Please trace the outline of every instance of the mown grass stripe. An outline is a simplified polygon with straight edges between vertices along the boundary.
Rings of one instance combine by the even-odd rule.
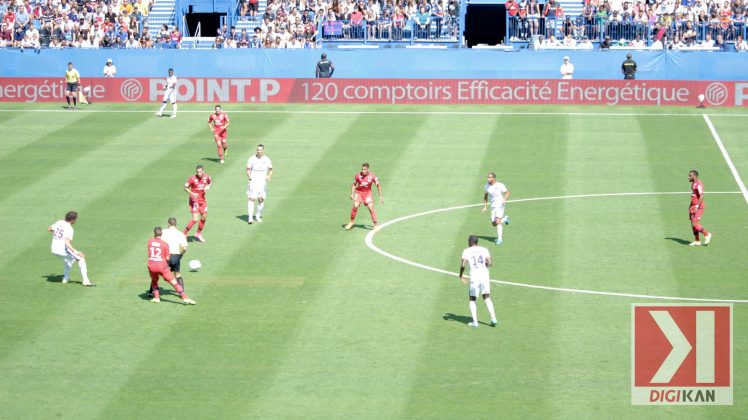
[[[298,407],[305,405],[315,406],[319,415],[326,416],[344,412],[351,413],[355,411],[351,392],[365,383],[356,380],[343,389],[336,378],[353,377],[352,367],[364,368],[343,354],[352,349],[363,349],[364,343],[372,344],[370,337],[362,337],[351,312],[368,301],[366,297],[346,292],[345,284],[368,283],[367,279],[361,277],[355,263],[368,255],[359,243],[365,230],[360,228],[345,232],[341,226],[347,222],[351,203],[348,198],[353,177],[364,161],[371,164],[371,171],[379,176],[383,185],[385,204],[376,206],[380,219],[386,219],[390,208],[398,202],[387,193],[397,179],[392,176],[403,163],[402,159],[421,131],[427,132],[428,117],[416,118],[386,118],[361,116],[348,132],[340,138],[312,172],[322,187],[332,184],[339,195],[340,200],[329,200],[318,190],[309,197],[309,204],[328,220],[323,227],[310,226],[309,234],[300,233],[301,240],[309,246],[308,254],[300,256],[302,261],[310,261],[299,268],[319,274],[307,280],[304,308],[286,335],[283,361],[274,366],[259,388],[244,405],[244,410],[252,417],[284,417],[292,415]],[[339,403],[334,408],[324,403],[313,403],[327,394],[337,394]],[[357,225],[370,225],[368,210],[361,208],[356,221]],[[330,360],[336,360],[336,370],[330,375],[322,374]],[[321,250],[332,257],[316,261],[312,257]],[[310,339],[324,334],[325,338],[322,342]],[[299,366],[304,366],[308,373],[300,376]],[[330,331],[333,322],[337,327]]]

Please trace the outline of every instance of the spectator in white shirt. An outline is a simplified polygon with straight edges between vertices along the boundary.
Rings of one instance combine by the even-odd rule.
[[[105,66],[103,70],[104,77],[108,78],[112,78],[115,77],[117,70],[111,58],[110,57],[107,61]]]
[[[712,38],[710,33],[707,33],[704,40],[701,45],[703,49],[704,48],[710,48],[714,47],[714,41]]]
[[[560,68],[560,71],[562,75],[562,79],[572,79],[573,77],[574,69],[574,65],[570,63],[570,59],[568,55],[563,58],[563,63]]]

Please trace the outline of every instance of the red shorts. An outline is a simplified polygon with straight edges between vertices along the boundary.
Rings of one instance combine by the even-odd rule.
[[[151,264],[149,261],[148,268],[149,274],[152,282],[156,282],[159,280],[159,276],[163,277],[166,281],[171,282],[175,280],[173,275],[169,268],[168,263],[156,264]]]
[[[358,191],[355,193],[355,197],[354,201],[356,204],[363,203],[366,205],[373,204],[373,201],[371,192],[365,193],[363,193]]]
[[[706,207],[702,204],[703,205],[699,207],[694,211],[692,205],[689,209],[689,218],[691,222],[699,222],[704,212],[705,208]]]
[[[190,200],[188,206],[189,204],[190,212],[193,214],[206,214],[208,213],[208,209],[207,202],[205,201],[196,201]]]
[[[221,130],[223,131],[214,131],[214,137],[217,143],[219,141],[225,144],[227,136],[227,131],[225,130]]]

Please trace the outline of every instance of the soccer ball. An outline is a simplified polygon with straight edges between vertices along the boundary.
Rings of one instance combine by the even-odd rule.
[[[202,266],[200,261],[198,260],[190,260],[188,264],[189,267],[191,271],[198,271],[201,267]]]

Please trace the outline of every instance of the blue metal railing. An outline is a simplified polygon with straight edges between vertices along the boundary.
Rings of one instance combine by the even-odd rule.
[[[321,21],[318,30],[322,41],[347,42],[377,42],[400,41],[440,43],[457,43],[460,38],[460,18],[451,16],[439,17],[432,16],[428,23],[420,24],[414,19],[392,20],[381,19],[372,21],[363,20],[355,21],[347,20]]]
[[[748,34],[746,21],[728,21],[712,24],[706,22],[693,24],[685,21],[661,22],[610,21],[578,16],[553,21],[542,18],[533,21],[515,16],[507,16],[506,35],[506,40],[510,42],[528,42],[533,35],[540,35],[547,39],[553,37],[559,40],[570,37],[578,41],[584,38],[588,38],[594,42],[601,42],[607,37],[616,42],[624,41],[628,43],[637,40],[643,40],[647,46],[657,39],[678,40],[685,40],[686,44],[704,41],[708,34],[713,40],[720,36],[727,42],[733,42],[739,34],[745,38]]]

